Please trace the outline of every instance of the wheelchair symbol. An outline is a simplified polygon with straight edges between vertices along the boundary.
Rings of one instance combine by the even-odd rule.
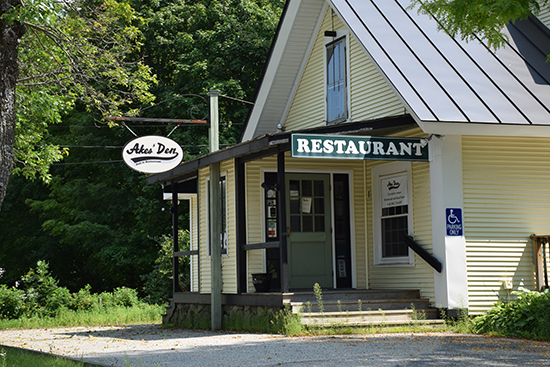
[[[449,224],[453,224],[460,223],[460,221],[458,217],[453,213],[453,209],[450,209],[450,213],[447,219]]]

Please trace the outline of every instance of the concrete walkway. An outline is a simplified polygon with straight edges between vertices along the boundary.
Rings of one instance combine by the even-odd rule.
[[[134,325],[122,327],[88,327],[26,330],[0,330],[0,344],[51,353],[105,366],[286,366],[418,366],[550,366],[550,343],[524,340],[446,333],[412,333],[317,337],[285,337],[277,335],[162,329],[157,325]]]

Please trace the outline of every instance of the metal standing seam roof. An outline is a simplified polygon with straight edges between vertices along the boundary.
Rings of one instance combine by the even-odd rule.
[[[334,7],[370,56],[409,108],[418,122],[435,122],[550,125],[550,65],[545,62],[550,50],[550,32],[534,18],[518,21],[502,30],[509,35],[509,44],[495,53],[478,41],[466,42],[454,39],[439,29],[437,22],[428,16],[418,14],[416,9],[409,10],[410,0],[330,0]]]

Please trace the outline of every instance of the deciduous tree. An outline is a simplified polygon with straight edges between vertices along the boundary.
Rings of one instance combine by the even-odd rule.
[[[137,26],[140,20],[128,3],[111,0],[102,1],[88,0],[65,1],[49,0],[32,0],[25,2],[18,0],[0,0],[0,209],[4,198],[9,178],[14,166],[27,177],[38,176],[47,181],[51,177],[48,173],[49,163],[60,160],[62,152],[56,147],[41,144],[48,125],[60,121],[61,115],[71,108],[75,100],[82,100],[92,110],[115,113],[137,101],[144,103],[151,101],[154,96],[147,90],[155,80],[147,66],[131,57],[133,51],[140,47],[140,32]]]
[[[453,36],[459,36],[464,40],[469,41],[478,37],[486,41],[490,48],[496,49],[503,46],[508,39],[500,32],[509,22],[528,17],[532,13],[537,14],[543,6],[548,6],[548,0],[433,0],[413,0],[411,4],[419,6],[419,12],[435,17],[443,29]]]

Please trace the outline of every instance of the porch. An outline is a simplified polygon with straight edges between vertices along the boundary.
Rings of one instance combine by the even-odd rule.
[[[431,305],[429,301],[421,298],[419,290],[321,290],[322,301],[318,303],[317,294],[313,291],[307,290],[284,293],[279,292],[262,293],[222,294],[223,319],[237,312],[251,315],[260,312],[274,313],[286,307],[290,308],[293,313],[300,314],[302,323],[311,327],[319,327],[339,325],[368,327],[373,326],[388,326],[409,325],[413,323],[428,325],[438,325],[444,323],[440,318],[440,311]],[[163,318],[163,324],[181,325],[186,318],[209,317],[211,296],[194,292],[176,292]]]

